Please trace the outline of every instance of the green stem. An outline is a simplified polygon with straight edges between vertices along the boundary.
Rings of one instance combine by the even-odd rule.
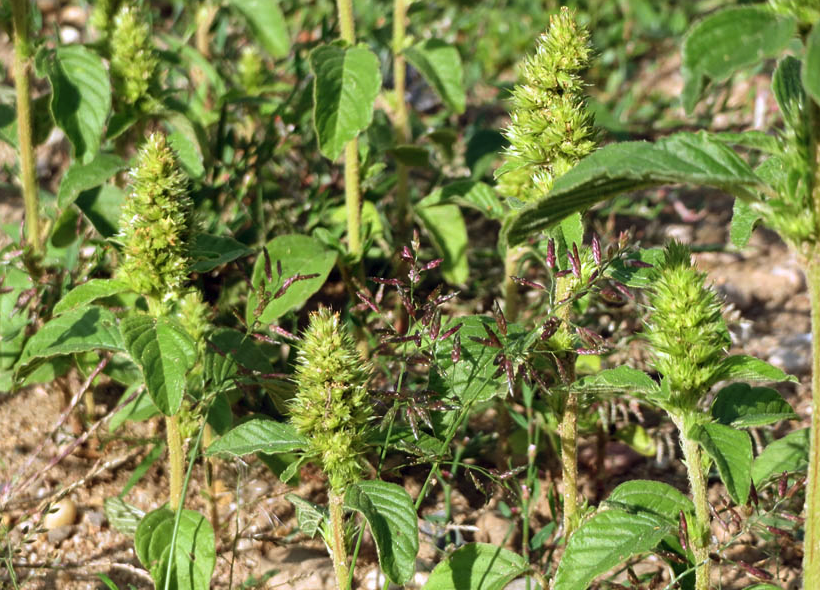
[[[355,42],[355,34],[353,14],[353,7],[352,0],[337,0],[337,10],[340,27],[340,35],[342,39],[352,46]]]
[[[692,528],[690,524],[689,537],[692,551],[696,560],[696,575],[695,590],[708,590],[710,586],[710,568],[711,562],[709,554],[711,532],[710,525],[710,515],[707,498],[707,487],[706,476],[703,466],[701,449],[698,443],[688,438],[685,434],[683,421],[674,417],[673,420],[678,427],[693,500],[695,508],[695,522]]]
[[[169,476],[170,480],[169,493],[169,508],[175,512],[182,502],[182,492],[184,473],[184,461],[183,444],[178,422],[178,416],[165,416],[166,430],[166,435],[169,453]]]
[[[577,424],[578,398],[576,392],[570,392],[567,396],[566,402],[559,428],[563,490],[563,515],[564,535],[567,541],[578,524],[577,479],[578,475],[577,458]]]
[[[345,145],[344,170],[345,195],[347,218],[348,252],[357,259],[362,255],[361,231],[361,201],[359,185],[358,157],[357,140],[353,139]]]
[[[338,590],[346,590],[348,581],[348,567],[346,559],[346,554],[343,529],[343,495],[335,491],[331,491],[329,497],[329,503],[330,521],[332,533],[332,548],[333,562],[337,583]]]
[[[29,75],[30,65],[29,53],[30,47],[27,0],[11,0],[14,35],[14,60],[13,67],[16,91],[18,134],[18,143],[20,158],[20,167],[21,183],[25,208],[26,230],[26,239],[36,255],[42,254],[42,247],[40,227],[38,195],[35,172],[32,135],[30,83]]]
[[[820,586],[820,252],[814,251],[806,270],[810,295],[812,331],[812,405],[808,473],[805,506],[806,521],[805,526],[803,572],[805,589]]]
[[[410,133],[408,111],[405,99],[406,77],[406,64],[403,52],[406,28],[406,0],[394,0],[393,27],[393,62],[394,84],[396,101],[395,116],[395,124],[397,143],[404,144],[410,141]],[[398,243],[404,243],[409,223],[409,213],[410,209],[408,190],[409,172],[406,166],[399,162],[397,171],[396,205],[397,209]]]

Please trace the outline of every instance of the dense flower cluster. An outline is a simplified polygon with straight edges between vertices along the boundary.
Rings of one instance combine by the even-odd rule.
[[[162,134],[152,134],[139,154],[136,167],[131,171],[131,189],[123,205],[118,238],[123,246],[123,259],[118,269],[117,276],[128,283],[135,292],[145,295],[149,300],[164,301],[177,296],[186,279],[190,262],[189,244],[193,226],[193,204],[187,191],[188,179],[180,169],[176,159]]]
[[[588,67],[591,51],[588,32],[577,25],[572,12],[564,7],[558,14],[551,17],[549,30],[540,37],[535,54],[526,58],[521,66],[522,82],[512,92],[511,122],[505,133],[510,145],[505,152],[506,162],[499,171],[498,192],[503,195],[525,201],[536,199],[547,194],[556,179],[573,167],[577,162],[595,149],[593,117],[586,107],[580,72]]]
[[[110,68],[115,97],[128,105],[139,105],[149,94],[149,90],[155,82],[159,60],[153,45],[149,21],[144,13],[138,9],[126,4],[119,9],[114,18],[110,42],[111,59]]]
[[[338,315],[325,307],[311,315],[309,325],[302,337],[295,374],[297,393],[291,405],[291,422],[309,441],[308,454],[318,458],[333,490],[340,491],[360,477],[360,455],[364,446],[364,438],[373,411],[366,386],[371,369],[357,352],[353,340],[343,327]]]

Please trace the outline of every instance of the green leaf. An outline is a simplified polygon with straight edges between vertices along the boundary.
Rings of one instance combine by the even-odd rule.
[[[231,4],[245,17],[255,37],[262,45],[270,55],[276,58],[282,58],[288,55],[291,43],[284,16],[277,0],[231,0]]]
[[[113,528],[129,537],[134,537],[139,524],[145,514],[142,510],[125,502],[122,498],[118,497],[109,497],[104,500],[104,511]]]
[[[626,259],[617,259],[613,262],[609,276],[629,287],[640,288],[646,288],[652,285],[657,272],[654,267],[664,261],[665,254],[663,248],[651,248],[647,249],[641,248],[638,252],[628,256]],[[649,267],[632,265],[630,261],[638,261],[642,263],[652,265]]]
[[[415,211],[427,230],[439,256],[444,259],[440,268],[445,279],[450,283],[456,285],[463,285],[469,277],[469,270],[467,256],[467,248],[468,236],[465,222],[460,210],[456,205],[443,205],[423,206],[419,204]]]
[[[547,229],[573,213],[585,210],[593,205],[622,193],[652,187],[679,183],[713,187],[747,197],[749,189],[761,186],[763,182],[736,153],[724,144],[705,132],[697,133],[681,132],[654,142],[625,142],[608,145],[590,155],[556,181],[553,189],[547,196],[520,209],[505,227],[508,244],[515,245],[527,239],[536,232]]]
[[[120,213],[126,194],[119,188],[110,184],[104,184],[102,186],[84,191],[76,198],[75,203],[85,215],[99,233],[106,238],[111,238],[118,232]]]
[[[121,351],[125,350],[125,344],[113,313],[103,308],[90,306],[68,312],[49,321],[28,340],[17,364],[16,370],[20,376],[26,376],[36,365],[36,361],[56,356],[99,350]]]
[[[492,363],[499,350],[474,341],[470,337],[486,339],[487,335],[483,325],[494,327],[496,322],[491,318],[482,316],[468,316],[457,320],[463,324],[458,333],[461,343],[461,351],[460,360],[454,364],[451,357],[454,336],[450,336],[447,340],[437,346],[436,350],[437,370],[431,378],[431,388],[442,391],[447,391],[458,397],[463,404],[486,401],[507,390],[506,380],[494,376],[497,366]],[[509,324],[507,335],[524,332],[520,326]]]
[[[121,281],[114,279],[90,279],[87,282],[77,286],[66,294],[55,306],[53,311],[54,315],[58,315],[90,303],[98,299],[107,297],[130,290],[128,285]]]
[[[579,379],[575,384],[576,389],[585,393],[594,395],[603,394],[615,394],[624,393],[640,397],[652,397],[659,393],[660,387],[652,378],[642,371],[624,365],[613,369],[607,369],[596,374]]]
[[[241,456],[257,452],[261,452],[269,454],[294,451],[304,448],[307,444],[306,439],[296,432],[295,428],[290,424],[263,419],[252,419],[237,426],[211,444],[205,454],[210,456],[215,455],[224,455]]]
[[[455,47],[436,39],[428,39],[402,51],[407,60],[424,78],[450,110],[460,114],[464,112],[466,105],[466,97],[463,82],[463,71],[461,58],[458,51]]]
[[[327,509],[308,501],[293,493],[289,493],[285,495],[285,499],[289,500],[294,506],[299,528],[302,532],[312,538],[320,528],[322,522],[326,519]]]
[[[798,382],[797,378],[762,360],[746,355],[732,355],[725,358],[721,363],[713,382],[724,380],[772,381],[780,382],[785,381]]]
[[[751,439],[747,433],[726,425],[714,423],[693,425],[687,436],[691,439],[696,441],[716,463],[720,476],[730,495],[737,504],[742,505],[747,502],[751,485],[752,450]]]
[[[182,590],[208,590],[216,559],[215,542],[213,530],[209,522],[198,512],[182,509],[173,555],[174,559],[171,568],[170,587]],[[135,547],[141,563],[150,571],[157,588],[165,587],[168,561],[170,559],[175,513],[167,508],[161,508],[146,515],[140,523],[135,535]]]
[[[378,58],[364,44],[345,48],[339,42],[314,48],[309,57],[310,65],[314,75],[314,123],[321,153],[330,159],[335,161],[343,151],[345,144],[369,126],[373,116],[373,104],[382,84]]]
[[[391,149],[387,150],[387,153],[395,158],[399,163],[409,167],[413,167],[430,168],[430,153],[426,148],[410,144],[398,145]]]
[[[75,158],[85,164],[91,164],[99,150],[105,123],[111,107],[111,89],[107,71],[102,60],[98,55],[81,45],[65,45],[57,48],[47,61],[46,71],[52,87],[51,111],[57,125],[64,131],[74,147]]]
[[[757,488],[771,478],[778,477],[784,472],[793,472],[806,471],[808,464],[810,436],[810,428],[804,428],[790,433],[783,437],[769,444],[754,461],[752,468],[752,480]]]
[[[437,189],[432,193],[423,199],[422,203],[431,204],[442,204],[451,203],[472,208],[479,211],[491,219],[500,219],[505,214],[505,209],[492,187],[483,182],[468,180],[463,180],[450,183]]]
[[[806,124],[806,94],[801,79],[801,64],[799,60],[791,56],[785,56],[778,64],[772,78],[772,90],[784,119],[789,127],[799,131],[800,136],[806,132],[801,128]]]
[[[730,229],[730,238],[732,243],[736,248],[741,249],[745,247],[749,240],[756,223],[761,217],[749,204],[739,198],[735,198],[733,208],[733,212]]]
[[[678,526],[670,524],[666,518],[641,511],[631,513],[623,510],[612,509],[597,512],[573,534],[569,541],[556,573],[553,590],[586,590],[592,580],[597,576],[635,555],[653,550],[663,538],[675,530]]]
[[[160,413],[147,391],[144,389],[136,395],[136,397],[114,414],[109,421],[108,427],[110,432],[114,432],[126,421],[141,422]],[[123,394],[120,399],[120,403],[129,397],[133,392],[135,387],[142,387],[141,381],[130,386]]]
[[[98,153],[90,163],[84,164],[79,161],[74,161],[65,173],[60,183],[57,198],[59,207],[64,208],[70,206],[81,192],[97,187],[104,183],[118,172],[126,167],[127,163],[117,155],[112,154]]]
[[[435,567],[422,590],[504,590],[510,582],[530,571],[530,566],[523,557],[507,549],[484,543],[470,543],[458,549]]]
[[[191,271],[200,273],[207,272],[236,259],[249,255],[253,252],[243,244],[228,236],[220,236],[202,233],[197,233],[191,251],[191,256],[194,261],[191,267]]]
[[[150,397],[159,410],[167,416],[173,415],[179,410],[186,384],[186,374],[195,365],[197,358],[197,345],[180,324],[166,317],[155,318],[146,314],[134,314],[123,319],[121,323],[122,334],[128,352],[132,358],[141,368]]]
[[[820,23],[814,25],[806,41],[806,52],[802,67],[802,77],[803,85],[807,93],[813,98],[816,103],[820,104]]]
[[[246,334],[229,328],[218,328],[208,336],[210,345],[206,351],[204,361],[206,378],[217,384],[223,383],[237,372],[238,368],[241,367],[264,374],[273,373],[275,369],[269,360],[269,356],[257,341]]]
[[[181,131],[175,131],[167,135],[168,142],[173,149],[177,156],[180,164],[188,176],[194,179],[200,179],[205,172],[201,147],[196,138]]]
[[[784,420],[791,420],[798,419],[797,415],[789,404],[777,390],[765,387],[751,387],[745,383],[734,383],[720,390],[715,398],[711,408],[712,415],[719,423],[739,428],[747,428],[765,425]]]
[[[269,324],[289,311],[301,306],[322,287],[336,261],[337,253],[326,248],[319,240],[303,235],[293,234],[276,237],[266,245],[272,265],[273,283],[267,285],[264,256],[259,255],[253,268],[252,283],[255,290],[265,280],[265,290],[273,296],[286,280],[297,275],[319,274],[318,277],[293,283],[281,297],[272,299],[262,311],[258,319],[262,324]],[[254,312],[259,303],[256,292],[249,293],[246,311],[246,318],[249,324],[254,321]],[[282,273],[281,277],[277,277],[276,261],[281,263]]]
[[[406,582],[412,577],[415,570],[415,561],[419,548],[418,520],[412,499],[407,491],[401,486],[379,480],[369,480],[350,485],[346,490],[344,502],[346,508],[360,512],[368,523],[377,548],[381,569],[392,582],[400,585]]]
[[[683,105],[687,112],[691,112],[700,97],[704,77],[719,81],[725,80],[739,69],[758,63],[763,59],[777,55],[795,35],[796,25],[795,19],[780,17],[764,6],[745,6],[725,9],[706,17],[691,28],[684,38],[682,46],[682,65],[685,83],[683,94]]]
[[[622,510],[645,512],[663,518],[673,527],[678,525],[680,511],[687,513],[694,512],[694,505],[692,501],[678,490],[662,482],[647,480],[632,480],[616,486],[606,501],[607,505],[612,505]]]

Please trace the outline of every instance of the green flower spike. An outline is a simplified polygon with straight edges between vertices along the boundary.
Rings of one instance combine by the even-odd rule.
[[[120,5],[120,0],[97,0],[95,3],[89,19],[89,24],[98,31],[103,37],[107,37],[113,29],[113,17]]]
[[[119,10],[114,18],[114,24],[110,42],[111,57],[110,68],[115,96],[125,104],[136,105],[141,102],[148,96],[150,88],[154,85],[159,61],[151,39],[151,28],[147,17],[141,10],[125,4]]]
[[[591,51],[588,32],[576,24],[573,13],[564,6],[559,13],[550,17],[550,27],[539,40],[535,55],[526,58],[521,67],[523,82],[512,91],[511,122],[505,133],[510,144],[505,153],[507,161],[499,171],[498,193],[524,201],[537,199],[547,194],[556,179],[573,167],[577,162],[595,149],[593,115],[586,109],[584,85],[578,74],[588,67]]]
[[[123,245],[123,259],[116,276],[129,284],[134,292],[145,295],[154,304],[177,297],[187,277],[190,258],[188,247],[193,229],[193,204],[187,192],[188,179],[180,169],[176,159],[162,134],[152,134],[138,155],[137,165],[131,172],[131,190],[123,205],[118,238]]]
[[[328,476],[331,490],[338,492],[359,479],[361,470],[359,456],[365,448],[365,434],[372,415],[372,410],[366,386],[371,368],[358,354],[353,340],[342,325],[338,315],[325,307],[311,314],[309,325],[303,336],[298,353],[298,365],[295,372],[297,392],[291,406],[291,421],[299,433],[309,440],[308,454],[318,457],[324,471]]]
[[[689,247],[673,241],[666,247],[665,260],[658,268],[654,287],[648,296],[652,314],[645,330],[655,359],[654,366],[668,382],[670,394],[668,411],[679,416],[696,412],[698,401],[714,382],[720,361],[724,358],[730,339],[721,311],[721,303],[715,291],[705,284],[706,275],[693,267]]]

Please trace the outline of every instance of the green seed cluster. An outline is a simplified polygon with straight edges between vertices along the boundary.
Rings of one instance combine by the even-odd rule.
[[[89,24],[98,31],[103,37],[107,37],[111,32],[113,28],[113,17],[120,5],[120,0],[97,0],[94,4],[89,20]]]
[[[129,284],[134,292],[145,295],[149,300],[167,301],[179,293],[187,277],[190,260],[189,243],[193,228],[193,204],[187,192],[188,178],[181,172],[175,157],[162,134],[152,134],[138,155],[137,165],[131,172],[131,189],[123,205],[118,237],[123,246],[123,261],[119,266],[117,276]]]
[[[133,106],[144,102],[156,80],[157,68],[159,61],[155,51],[151,37],[151,29],[147,16],[140,10],[125,3],[116,14],[110,41],[111,60],[110,67],[115,97],[124,103]]]
[[[238,71],[241,85],[249,95],[253,95],[258,94],[263,83],[264,67],[261,53],[254,45],[248,45],[243,50],[238,63]]]
[[[366,386],[371,368],[357,353],[353,340],[341,324],[339,316],[328,309],[323,308],[312,314],[298,351],[298,365],[295,372],[297,392],[291,404],[291,422],[309,442],[308,454],[318,457],[324,471],[328,476],[331,490],[341,491],[349,484],[359,479],[361,470],[359,457],[365,446],[364,437],[373,412]]]
[[[719,364],[724,357],[730,341],[721,310],[721,303],[716,293],[705,282],[706,275],[693,267],[689,248],[676,242],[667,245],[664,262],[658,267],[654,284],[649,296],[649,302],[652,312],[651,317],[646,326],[646,333],[658,372],[668,381],[670,393],[669,411],[681,410],[688,413],[696,409],[698,401],[714,382]]]
[[[549,30],[540,37],[535,54],[526,58],[521,67],[522,83],[513,89],[511,122],[505,133],[510,144],[505,153],[507,161],[501,170],[497,189],[500,194],[524,201],[534,200],[547,194],[556,179],[573,167],[577,162],[595,149],[593,116],[586,108],[584,86],[579,74],[588,67],[591,51],[588,32],[576,24],[573,13],[565,7],[558,14],[551,17]]]

